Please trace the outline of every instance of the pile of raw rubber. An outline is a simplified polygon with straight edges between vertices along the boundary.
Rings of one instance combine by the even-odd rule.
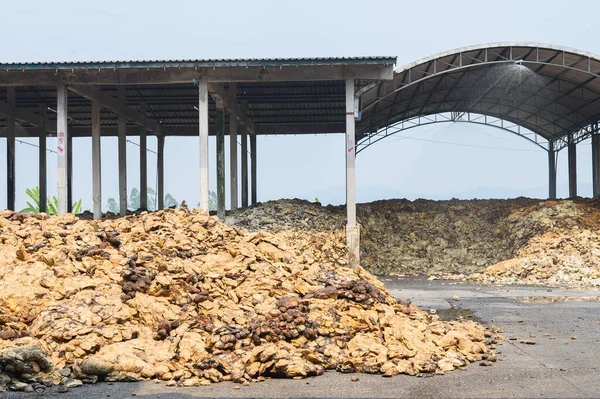
[[[356,270],[346,267],[344,239],[335,232],[297,232],[291,242],[289,234],[251,233],[227,226],[200,210],[167,210],[102,221],[81,220],[72,215],[54,217],[0,211],[0,388],[42,390],[45,382],[73,386],[83,382],[140,380],[154,378],[185,386],[208,384],[226,380],[243,383],[260,380],[265,376],[298,377],[317,375],[328,369],[344,372],[380,373],[388,377],[401,373],[442,373],[491,356],[495,339],[483,326],[472,322],[444,322],[409,303],[395,300],[379,280],[362,268]]]

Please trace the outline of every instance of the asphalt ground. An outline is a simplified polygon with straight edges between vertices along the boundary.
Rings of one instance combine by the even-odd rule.
[[[385,283],[393,294],[400,299],[408,299],[425,310],[434,309],[444,317],[477,317],[487,324],[499,326],[506,339],[504,344],[497,346],[500,352],[498,361],[489,368],[472,363],[464,370],[456,370],[446,374],[418,377],[402,375],[390,378],[375,375],[327,373],[321,376],[302,380],[272,379],[246,386],[230,383],[220,383],[205,387],[182,388],[165,386],[164,382],[102,383],[75,388],[66,393],[58,393],[55,387],[42,393],[0,392],[0,398],[49,397],[94,399],[99,398],[387,398],[600,398],[600,294],[600,290],[571,290],[548,287],[479,285],[460,284],[452,281],[404,280],[384,278]],[[533,345],[520,343],[521,339],[535,341]],[[358,381],[352,381],[352,377],[358,377]]]

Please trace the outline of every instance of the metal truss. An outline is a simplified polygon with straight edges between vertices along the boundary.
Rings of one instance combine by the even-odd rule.
[[[467,112],[445,112],[429,115],[423,115],[417,116],[400,121],[386,127],[374,133],[365,135],[358,141],[356,152],[357,154],[372,145],[385,138],[404,131],[414,128],[439,123],[470,123],[494,127],[518,136],[543,149],[543,150],[548,151],[549,142],[544,138],[538,134],[522,127],[514,123],[503,119],[475,113]],[[562,139],[557,141],[563,143]]]
[[[600,127],[597,122],[592,124],[588,125],[569,135],[568,140],[557,140],[553,141],[553,149],[557,152],[565,148],[567,148],[569,143],[577,144],[589,138],[593,135],[600,133]]]
[[[591,136],[598,113],[590,107],[600,102],[600,93],[595,84],[600,76],[600,59],[591,54],[572,49],[534,43],[523,43],[515,42],[468,47],[442,53],[408,64],[395,72],[393,81],[384,82],[363,94],[360,109],[363,119],[357,127],[358,152],[388,135],[410,128],[426,124],[455,121],[477,123],[497,127],[518,135],[547,150],[547,145],[541,146],[540,141],[552,142],[556,151],[566,147],[570,141],[579,142]],[[531,90],[515,104],[501,110],[487,95],[500,80],[493,67],[508,64],[517,64],[527,68],[535,74],[543,74],[547,84]],[[553,104],[545,104],[538,101],[548,95],[541,90],[559,90],[552,96]],[[462,93],[457,97],[453,91],[461,87]],[[446,120],[445,115],[453,115],[455,119]],[[465,85],[472,85],[467,91]],[[559,112],[558,107],[567,112]],[[580,101],[587,97],[588,101]]]

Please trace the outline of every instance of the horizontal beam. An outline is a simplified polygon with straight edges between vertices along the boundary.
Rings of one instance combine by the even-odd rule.
[[[222,100],[224,106],[234,114],[235,114],[238,119],[242,125],[247,126],[245,127],[253,133],[257,132],[252,120],[248,116],[247,110],[244,110],[238,105],[236,100],[230,91],[225,90],[221,84],[209,83],[208,87],[210,92],[217,97]]]
[[[103,92],[98,87],[80,86],[68,86],[68,89],[78,95],[92,101],[96,101],[103,107],[112,111],[118,115],[123,116],[129,120],[141,126],[145,125],[147,129],[153,132],[159,132],[159,125],[156,121],[146,118],[141,113],[130,107],[123,101],[113,97],[108,94]]]
[[[36,126],[42,126],[44,122],[44,118],[39,115],[22,108],[17,107],[13,105],[6,103],[0,102],[0,114],[13,117],[17,120],[25,122],[30,123]]]
[[[62,79],[69,85],[140,85],[192,83],[204,79],[210,82],[264,82],[287,81],[342,80],[349,78],[363,80],[391,80],[393,76],[393,64],[386,65],[338,65],[288,66],[274,67],[242,66],[222,68],[171,68],[149,69],[135,68],[79,69],[67,70],[43,69],[35,71],[0,71],[0,86],[55,86],[58,80]]]
[[[306,134],[320,134],[343,133],[344,124],[339,124],[334,123],[330,124],[276,124],[256,125],[256,134],[261,135],[280,135],[291,134],[295,135]],[[198,126],[166,126],[162,125],[160,135],[167,136],[198,136]],[[85,127],[69,126],[69,134],[73,137],[91,137],[91,127]],[[21,138],[34,137],[38,137],[39,133],[36,128],[22,128],[16,130],[16,136]],[[103,126],[101,129],[101,136],[118,136],[118,131],[117,126]],[[127,136],[139,136],[141,127],[137,126],[127,126]],[[47,127],[47,137],[56,137],[55,124]],[[209,135],[216,135],[216,127],[212,124],[209,128]],[[0,128],[0,137],[6,137],[5,129]],[[229,124],[226,124],[226,131],[229,131]]]

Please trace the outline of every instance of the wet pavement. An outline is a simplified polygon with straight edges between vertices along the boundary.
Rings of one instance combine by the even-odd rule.
[[[600,290],[572,290],[550,287],[479,285],[462,284],[452,281],[415,279],[405,280],[382,278],[394,296],[400,299],[409,299],[424,310],[435,312],[445,319],[480,319],[485,323],[499,327],[506,339],[503,345],[498,346],[500,353],[498,361],[489,368],[474,363],[463,370],[456,370],[444,375],[418,377],[402,375],[387,379],[376,375],[327,373],[322,376],[303,380],[273,379],[245,386],[229,383],[221,383],[205,387],[182,388],[166,387],[164,383],[146,382],[87,385],[59,394],[54,387],[42,394],[9,392],[0,393],[0,398],[49,397],[94,399],[135,397],[146,398],[275,398],[279,397],[300,398],[528,398],[600,398]],[[526,345],[520,340],[536,342]]]

